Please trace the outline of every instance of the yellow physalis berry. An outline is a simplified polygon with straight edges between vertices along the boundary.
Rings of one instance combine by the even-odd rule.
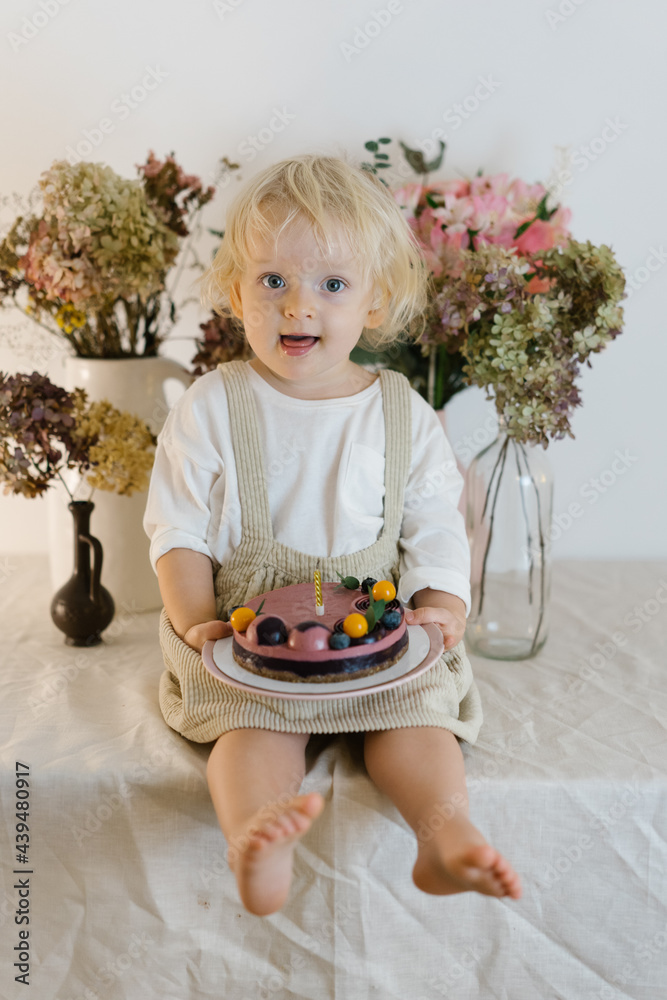
[[[241,606],[233,611],[229,619],[234,629],[240,632],[245,632],[251,622],[255,619],[256,615],[253,610],[245,606]]]
[[[365,616],[359,613],[351,613],[344,619],[343,626],[343,631],[351,638],[358,638],[364,636],[368,631],[368,624]]]
[[[372,595],[375,600],[393,601],[396,596],[396,590],[394,585],[391,581],[383,580],[376,582],[372,589]]]

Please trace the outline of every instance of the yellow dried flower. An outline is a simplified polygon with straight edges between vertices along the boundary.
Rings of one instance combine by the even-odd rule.
[[[87,319],[86,314],[70,304],[66,303],[59,308],[55,314],[55,318],[58,325],[66,334],[72,333],[75,329],[79,329],[85,326]]]
[[[144,421],[126,411],[121,411],[112,406],[108,400],[86,403],[85,394],[78,398],[75,436],[92,441],[87,457],[92,468],[84,478],[91,487],[129,496],[135,492],[147,489],[153,462],[156,439]]]

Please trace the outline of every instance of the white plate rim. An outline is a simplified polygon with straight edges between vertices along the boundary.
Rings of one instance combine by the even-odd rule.
[[[215,661],[214,650],[218,642],[225,643],[230,638],[206,641],[202,650],[202,661],[204,666],[213,677],[237,689],[260,695],[288,700],[329,700],[354,697],[365,694],[388,690],[408,682],[428,670],[437,660],[444,650],[444,639],[441,630],[433,622],[418,626],[408,626],[408,637],[414,634],[412,630],[420,629],[426,632],[430,642],[428,651],[422,661],[400,676],[389,681],[373,681],[374,677],[381,677],[381,673],[358,679],[359,686],[348,690],[332,690],[330,685],[326,685],[327,690],[315,693],[268,689],[260,683],[254,684],[242,682],[226,674]],[[257,675],[250,675],[259,682],[261,678]]]

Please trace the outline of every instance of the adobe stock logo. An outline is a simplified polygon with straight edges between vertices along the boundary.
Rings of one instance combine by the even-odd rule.
[[[39,6],[40,10],[35,11],[30,17],[24,16],[19,33],[9,31],[7,38],[12,49],[17,52],[30,41],[59,13],[62,6],[66,6],[71,0],[40,0]]]
[[[630,299],[632,295],[651,279],[651,275],[662,268],[667,261],[667,252],[661,244],[659,248],[650,247],[648,256],[645,259],[644,264],[639,266],[631,273],[626,273],[626,300]]]
[[[451,127],[452,131],[458,130],[480,107],[487,100],[502,86],[501,82],[496,80],[490,75],[478,77],[478,82],[474,89],[460,101],[453,104],[442,115],[443,121]],[[450,134],[439,127],[432,131],[430,139],[423,140],[418,144],[426,156],[436,155],[438,140],[447,141]]]
[[[628,449],[622,452],[616,449],[614,458],[609,467],[604,469],[595,476],[590,477],[579,489],[579,495],[591,506],[597,503],[601,496],[605,495],[629,470],[639,460],[639,456],[632,455]],[[582,518],[587,510],[577,501],[571,501],[566,510],[553,515],[548,532],[548,541],[554,542],[560,539],[563,534],[571,528],[575,520]],[[525,555],[533,554],[538,556],[540,551],[539,547],[536,543],[532,548],[524,546],[523,551]]]
[[[146,99],[150,93],[157,89],[164,80],[168,78],[169,74],[158,66],[146,66],[144,74],[140,82],[136,84],[127,92],[122,93],[111,102],[110,111],[119,122],[127,119]],[[65,154],[69,163],[73,166],[90,156],[94,149],[100,146],[106,135],[112,134],[116,128],[116,122],[108,117],[102,117],[93,128],[80,130],[83,138],[77,142],[74,148],[69,144],[65,149]]]
[[[557,10],[549,9],[545,12],[545,16],[553,32],[559,24],[563,23],[576,12],[577,8],[583,5],[587,0],[561,0]]]
[[[266,127],[260,129],[256,135],[249,135],[238,145],[238,152],[245,161],[250,162],[268,145],[273,142],[277,133],[281,132],[297,117],[284,107],[280,108],[272,108],[273,114]]]
[[[351,63],[353,56],[358,55],[370,45],[373,40],[379,36],[383,29],[387,27],[396,15],[403,12],[403,6],[400,0],[389,0],[386,9],[374,10],[370,19],[362,26],[356,26],[351,43],[347,42],[341,42],[339,47],[347,63]]]
[[[584,172],[604,154],[612,144],[616,142],[619,136],[629,128],[629,124],[622,121],[618,115],[613,118],[606,118],[604,125],[599,134],[580,146],[567,156],[567,164],[554,175],[552,175],[547,183],[547,187],[552,197],[557,200],[561,198],[565,188],[573,183],[576,175]]]
[[[213,0],[213,7],[221,20],[224,18],[225,14],[233,12],[237,8],[245,1],[243,0],[218,0]]]

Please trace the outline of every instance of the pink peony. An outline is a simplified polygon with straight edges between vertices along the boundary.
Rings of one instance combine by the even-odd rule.
[[[393,196],[399,207],[406,210],[408,217],[414,218],[416,209],[419,203],[422,193],[423,188],[421,184],[415,183],[409,183],[399,189],[392,192]]]
[[[455,224],[447,227],[444,231],[441,227],[435,227],[431,230],[430,237],[430,245],[433,251],[438,252],[442,246],[446,246],[454,248],[458,250],[467,248],[469,244],[469,238],[466,224]]]
[[[495,175],[485,175],[473,178],[470,183],[470,194],[474,196],[482,196],[490,194],[505,197],[507,194],[510,186],[508,183],[508,174],[503,173]]]
[[[425,186],[418,183],[408,183],[393,193],[420,244],[428,267],[437,278],[458,270],[457,255],[466,250],[474,250],[493,245],[509,250],[515,248],[519,255],[527,257],[566,242],[570,235],[568,228],[571,210],[559,207],[549,220],[536,219],[535,215],[547,192],[543,184],[528,184],[519,178],[511,179],[507,172],[464,179],[441,180]],[[533,278],[527,287],[532,294],[549,290],[549,281]],[[516,231],[527,222],[531,223],[519,238],[515,237]],[[426,202],[429,194],[439,204],[434,209]]]
[[[525,289],[526,293],[532,294],[545,293],[549,291],[553,283],[555,283],[555,278],[553,282],[548,278],[539,278],[535,275],[526,285]]]
[[[522,179],[515,179],[509,186],[507,192],[507,196],[518,214],[526,216],[533,216],[540,202],[546,193],[545,187],[541,184],[528,185]]]
[[[460,198],[467,197],[470,193],[470,182],[464,179],[449,179],[430,184],[425,190],[431,192],[443,195],[451,195],[455,198]]]
[[[537,219],[523,232],[519,238],[514,241],[514,244],[522,255],[529,255],[545,249],[551,249],[555,244],[555,235],[554,230],[549,222]]]
[[[508,216],[512,214],[509,204],[505,198],[488,191],[485,195],[473,195],[470,199],[473,210],[473,215],[468,224],[471,229],[477,230],[486,237],[489,242],[496,242],[496,238]]]
[[[511,218],[503,221],[499,221],[493,229],[482,231],[475,237],[475,249],[482,245],[496,245],[508,249],[513,245],[514,235],[518,226],[516,220]]]
[[[451,194],[446,194],[444,197],[445,204],[442,208],[436,209],[434,213],[437,217],[441,224],[449,226],[460,224],[470,225],[473,215],[473,205],[468,197],[462,198],[458,198]]]

